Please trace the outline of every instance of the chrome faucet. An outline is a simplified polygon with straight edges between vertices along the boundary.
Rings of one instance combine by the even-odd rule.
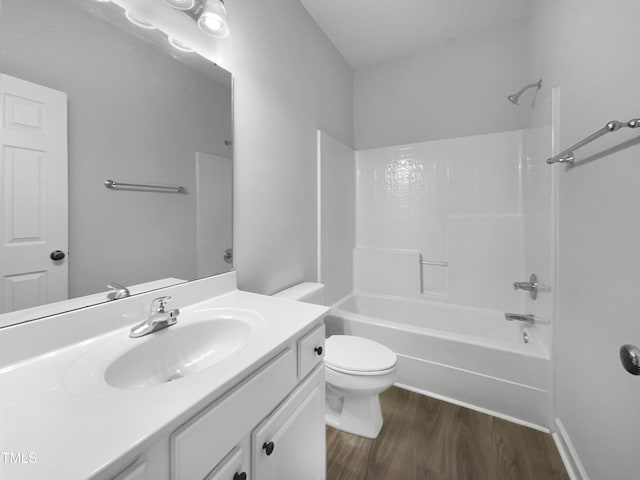
[[[110,282],[106,285],[109,288],[114,290],[108,294],[107,297],[108,300],[112,300],[124,298],[130,296],[130,291],[125,287],[118,283],[114,282]]]
[[[168,296],[155,298],[152,302],[149,318],[133,326],[129,335],[132,338],[138,338],[154,332],[168,327],[177,323],[177,318],[180,312],[179,309],[175,309],[168,311],[165,310],[166,305],[172,297]]]
[[[530,314],[505,313],[505,319],[508,321],[520,321],[525,322],[531,325],[535,323],[534,315]]]

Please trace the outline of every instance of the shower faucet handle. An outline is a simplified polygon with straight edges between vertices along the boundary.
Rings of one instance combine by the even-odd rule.
[[[516,290],[523,290],[528,291],[531,299],[534,300],[537,298],[537,294],[538,288],[537,278],[536,274],[531,274],[528,282],[514,282],[512,287]]]
[[[536,288],[537,284],[536,283],[528,282],[514,282],[513,285],[514,289],[517,290],[521,289],[522,290],[530,291]]]

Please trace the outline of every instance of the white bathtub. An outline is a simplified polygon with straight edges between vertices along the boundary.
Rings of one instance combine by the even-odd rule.
[[[327,320],[327,334],[348,334],[366,337],[386,345],[398,355],[399,374],[398,386],[456,403],[543,430],[548,429],[550,408],[549,389],[550,375],[549,356],[537,338],[535,328],[519,322],[506,322],[503,312],[478,309],[436,302],[355,293],[344,298],[334,306]],[[523,333],[527,334],[530,343],[524,343]]]

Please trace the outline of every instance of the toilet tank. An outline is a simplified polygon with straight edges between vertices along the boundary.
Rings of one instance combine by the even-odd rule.
[[[323,305],[324,297],[324,284],[312,282],[303,282],[273,294],[274,297],[303,302]]]

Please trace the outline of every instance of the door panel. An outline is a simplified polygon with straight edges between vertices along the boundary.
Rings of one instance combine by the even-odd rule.
[[[0,130],[0,141],[2,145],[2,159],[0,167],[0,239],[0,313],[17,310],[66,299],[68,295],[68,260],[54,261],[50,258],[51,251],[58,250],[68,253],[67,98],[65,93],[6,75],[0,75],[0,105],[2,109],[2,126]]]
[[[211,155],[206,153],[196,152],[197,209],[197,274],[198,278],[231,270],[231,266],[223,260],[225,250],[232,247],[232,192],[231,188],[233,163],[232,159]]]

